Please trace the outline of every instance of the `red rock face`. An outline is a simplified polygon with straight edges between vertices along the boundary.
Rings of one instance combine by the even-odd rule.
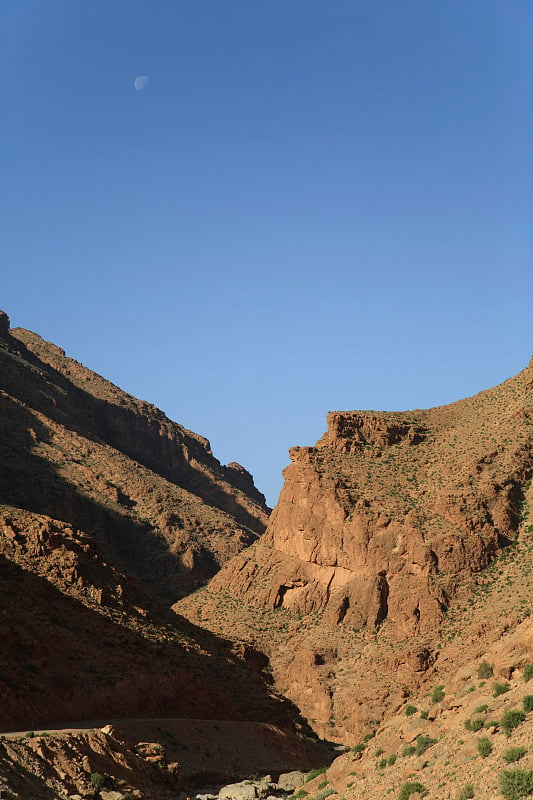
[[[401,665],[414,682],[436,662],[441,628],[467,585],[511,542],[517,539],[533,468],[533,366],[500,386],[449,406],[415,412],[335,412],[328,414],[328,430],[314,447],[292,447],[281,495],[262,540],[228,563],[199,597],[184,602],[183,610],[195,617],[195,604],[203,603],[203,623],[228,635],[245,636],[241,610],[233,610],[233,622],[221,622],[213,596],[230,594],[240,597],[256,616],[267,615],[273,632],[262,639],[274,665],[278,683],[323,733],[330,734],[333,710],[345,720],[336,730],[355,728],[362,719],[357,707],[362,699],[355,688],[351,699],[330,664],[328,679],[322,664],[314,664],[314,657],[323,651],[317,643],[322,629],[324,641],[333,642],[344,660],[353,656],[355,651],[341,642],[355,630],[362,639],[352,647],[366,649],[365,669],[376,669],[371,654],[374,643],[388,642],[393,651],[379,657],[386,663]],[[353,679],[374,703],[395,702],[402,687],[384,689],[390,678],[377,678],[371,687],[359,676]],[[301,630],[312,623],[317,631],[303,634],[287,620],[299,620]],[[293,636],[291,648],[283,626],[289,626]]]

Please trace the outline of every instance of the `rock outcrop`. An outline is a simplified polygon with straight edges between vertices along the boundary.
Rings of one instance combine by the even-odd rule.
[[[0,336],[6,337],[9,333],[10,327],[10,321],[8,315],[4,312],[0,310]]]
[[[291,464],[284,472],[285,482],[265,537],[230,561],[199,596],[184,601],[177,608],[203,624],[230,637],[252,638],[270,657],[278,688],[292,699],[321,734],[342,738],[363,728],[400,700],[403,692],[420,683],[439,657],[441,628],[476,579],[505,548],[517,541],[528,506],[528,494],[533,468],[533,370],[531,366],[500,386],[449,406],[414,412],[336,412],[328,414],[328,430],[315,446],[290,449]],[[379,661],[390,665],[386,675],[374,677],[369,686],[359,674],[349,688],[345,681],[348,660],[374,672]],[[224,596],[241,597],[241,605],[221,619],[218,609]],[[260,618],[271,632],[262,636]],[[397,678],[409,672],[407,687]],[[245,633],[253,617],[253,633]]]

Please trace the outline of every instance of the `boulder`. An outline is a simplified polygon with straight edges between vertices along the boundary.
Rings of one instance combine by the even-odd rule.
[[[279,789],[286,792],[293,792],[299,789],[304,784],[306,775],[304,772],[298,770],[285,773],[280,775],[277,784]]]
[[[258,796],[257,785],[251,782],[239,782],[241,783],[230,784],[221,788],[218,795],[221,800],[255,800]]]

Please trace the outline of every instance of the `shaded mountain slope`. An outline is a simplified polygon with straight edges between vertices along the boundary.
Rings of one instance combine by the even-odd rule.
[[[10,330],[4,314],[0,334],[0,501],[63,520],[96,536],[105,556],[119,568],[126,569],[169,598],[175,598],[187,593],[213,575],[222,563],[256,539],[266,526],[268,511],[247,470],[234,463],[224,468],[212,454],[207,440],[173,422],[153,405],[137,400],[67,356],[57,347],[22,329]]]
[[[521,374],[492,389],[448,406],[409,412],[334,412],[328,416],[328,431],[314,447],[293,448],[283,490],[264,537],[226,564],[206,588],[175,606],[192,620],[226,636],[252,641],[270,657],[277,688],[296,703],[318,733],[351,742],[400,705],[408,692],[416,692],[447,664],[442,632],[453,622],[461,629],[475,591],[484,592],[486,570],[508,552],[518,554],[515,592],[498,582],[499,592],[492,596],[496,613],[484,602],[469,636],[463,630],[464,661],[476,656],[480,633],[496,641],[504,625],[517,623],[532,611],[530,532],[525,522],[532,501],[531,478],[533,467],[533,361]],[[483,626],[486,615],[493,619],[493,628]]]
[[[16,730],[85,719],[151,717],[159,716],[262,720],[290,726],[296,718],[289,705],[272,696],[260,671],[253,672],[231,649],[230,643],[200,629],[170,611],[104,560],[93,538],[58,520],[5,506],[0,507],[0,691],[2,698],[0,729]]]
[[[292,706],[271,694],[267,676],[261,673],[261,657],[248,648],[234,653],[230,643],[195,626],[169,609],[169,603],[204,582],[223,562],[259,536],[268,512],[248,473],[236,463],[223,468],[212,455],[207,440],[168,420],[159,410],[124,393],[36,335],[22,330],[10,331],[6,314],[0,316],[0,729],[24,729],[82,719],[154,717],[213,718],[275,722],[291,730],[299,720]]]

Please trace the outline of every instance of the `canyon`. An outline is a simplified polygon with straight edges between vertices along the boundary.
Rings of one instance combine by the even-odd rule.
[[[192,733],[201,726],[203,772],[227,781],[253,774],[329,765],[337,747],[353,748],[301,791],[317,800],[323,792],[354,800],[396,793],[414,775],[437,798],[454,798],[467,779],[481,784],[474,797],[496,797],[505,736],[494,726],[492,751],[473,765],[475,740],[465,743],[464,724],[481,705],[498,716],[517,705],[527,688],[523,674],[533,662],[532,588],[533,546],[533,359],[521,373],[498,386],[447,406],[406,412],[336,411],[327,415],[327,431],[313,447],[292,447],[278,504],[271,514],[247,469],[234,462],[224,466],[213,456],[208,440],[172,421],[150,403],[135,399],[30,331],[11,328],[7,315],[0,312],[0,411],[1,727],[4,732],[41,730],[49,734],[0,740],[0,789],[24,800],[24,780],[35,797],[99,796],[89,779],[91,771],[112,773],[140,797],[186,797],[193,774],[200,781],[202,768],[192,756],[201,746]],[[482,663],[490,663],[491,677],[509,683],[505,696],[494,698],[476,674]],[[516,736],[531,770],[532,715],[528,712]],[[435,739],[429,753],[411,758],[398,755],[421,735]],[[96,720],[95,729],[56,733],[44,730],[78,720]],[[235,766],[223,771],[229,757],[215,757],[225,741],[233,747]],[[249,744],[270,737],[260,754]],[[86,767],[75,771],[69,751]]]

